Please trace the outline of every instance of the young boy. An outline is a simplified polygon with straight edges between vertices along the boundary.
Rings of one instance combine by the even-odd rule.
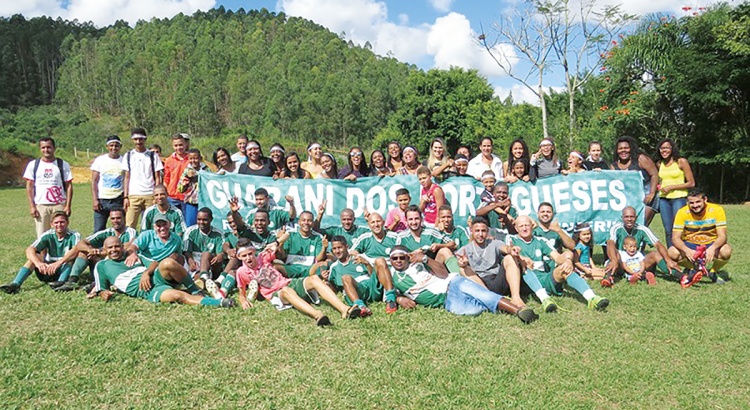
[[[396,190],[396,200],[398,204],[398,207],[393,209],[387,214],[385,224],[387,230],[393,232],[398,232],[407,230],[405,211],[411,202],[411,197],[408,190],[404,188]]]
[[[480,194],[480,199],[482,206],[487,205],[493,203],[495,199],[492,193],[496,180],[494,172],[490,170],[484,172],[481,176],[481,183],[485,186],[485,190]]]
[[[432,175],[430,169],[425,166],[420,166],[417,170],[418,181],[421,186],[419,207],[423,214],[425,226],[433,227],[437,221],[438,210],[445,202],[445,196],[441,187],[432,181]]]
[[[195,225],[198,211],[198,172],[208,169],[202,162],[202,157],[199,149],[191,149],[187,151],[188,159],[188,164],[182,174],[177,187],[178,192],[184,194],[183,212],[186,225],[189,226]]]
[[[651,272],[645,270],[645,256],[638,249],[636,240],[634,236],[629,236],[624,239],[623,244],[624,250],[619,250],[621,265],[621,269],[625,272],[625,276],[631,284],[635,284],[640,280],[646,280],[648,284],[652,286],[656,284],[655,275]]]

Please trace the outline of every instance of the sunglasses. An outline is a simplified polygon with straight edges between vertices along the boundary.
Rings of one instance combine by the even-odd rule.
[[[409,259],[410,258],[406,255],[402,255],[398,256],[391,256],[390,259],[394,261],[404,261]]]
[[[360,152],[352,152],[348,155],[350,155],[350,157],[361,157],[362,155],[362,153]]]

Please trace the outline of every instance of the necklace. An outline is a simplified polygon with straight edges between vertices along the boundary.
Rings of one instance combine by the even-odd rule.
[[[472,242],[472,253],[476,258],[480,260],[484,259],[488,246],[485,246],[483,250],[480,255],[477,251],[478,246],[477,246],[476,242]]]

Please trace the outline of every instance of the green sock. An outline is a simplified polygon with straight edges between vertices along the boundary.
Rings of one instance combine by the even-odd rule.
[[[666,263],[667,262],[663,259],[656,264],[656,268],[662,273],[666,275],[670,275],[678,279],[678,280],[682,277],[682,272],[676,269],[674,269],[670,270]]]
[[[449,272],[452,273],[459,273],[460,269],[457,260],[456,256],[452,256],[446,260],[445,263],[446,267],[447,267]]]
[[[185,276],[181,282],[181,284],[185,286],[185,287],[189,293],[194,294],[200,293],[200,290],[190,276],[191,275],[185,275]]]
[[[19,270],[19,271],[16,277],[12,282],[20,286],[30,275],[32,271],[24,266]]]
[[[230,275],[227,275],[221,283],[221,288],[224,292],[224,295],[229,295],[229,294],[236,286],[236,278]]]
[[[204,271],[200,272],[199,273],[199,277],[202,279],[207,280],[211,278],[211,277],[208,272]]]
[[[74,278],[79,278],[88,265],[88,260],[84,258],[80,257],[79,257],[75,259],[70,276],[71,276],[71,280]]]
[[[354,305],[356,305],[360,307],[366,307],[366,305],[364,301],[360,299],[358,299],[354,301]]]
[[[61,266],[59,270],[60,273],[57,281],[66,282],[71,273],[71,270],[72,266],[68,263],[67,263],[62,266]]]
[[[201,305],[210,306],[215,306],[217,307],[221,305],[221,301],[222,300],[213,298],[207,297],[205,297],[201,299],[200,303]]]
[[[392,301],[396,302],[396,291],[393,289],[385,291],[385,299],[387,302]]]

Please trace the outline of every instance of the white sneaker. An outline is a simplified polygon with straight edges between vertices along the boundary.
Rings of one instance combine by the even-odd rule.
[[[258,282],[255,280],[253,280],[248,284],[247,289],[246,296],[247,300],[251,302],[256,300],[258,292]]]
[[[217,299],[222,299],[224,298],[218,287],[214,281],[210,279],[206,279],[205,282],[205,288],[209,295],[214,298]]]

